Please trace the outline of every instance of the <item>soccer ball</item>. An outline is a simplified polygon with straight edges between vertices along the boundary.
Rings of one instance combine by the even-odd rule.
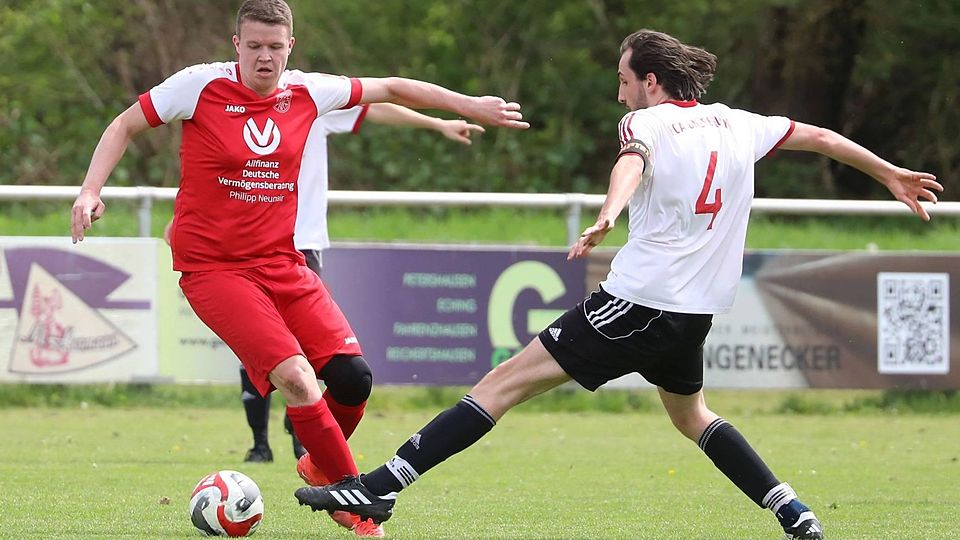
[[[258,487],[252,479],[238,471],[225,470],[209,474],[201,479],[194,489],[189,505],[189,510],[192,523],[204,536],[222,536],[239,537],[252,535],[258,527],[263,516],[264,504]]]

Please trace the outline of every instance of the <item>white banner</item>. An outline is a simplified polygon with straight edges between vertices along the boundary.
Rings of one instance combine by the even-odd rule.
[[[74,246],[69,238],[3,237],[0,241],[0,381],[46,383],[125,382],[154,378],[157,373],[157,349],[156,286],[157,280],[156,239],[124,239],[90,238]]]

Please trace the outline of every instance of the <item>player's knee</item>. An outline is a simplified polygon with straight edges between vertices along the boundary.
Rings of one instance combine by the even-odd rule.
[[[320,390],[310,364],[301,356],[296,356],[282,362],[270,372],[269,379],[280,391],[291,406],[301,406],[315,402],[320,399]]]
[[[360,405],[368,399],[372,388],[372,371],[362,356],[336,355],[321,369],[320,374],[332,398],[338,403],[349,406],[355,406]]]

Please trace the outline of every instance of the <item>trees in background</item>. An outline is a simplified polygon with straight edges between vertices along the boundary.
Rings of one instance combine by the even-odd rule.
[[[293,1],[297,42],[291,64],[298,68],[361,76],[398,75],[424,79],[473,94],[496,94],[520,101],[533,129],[521,133],[491,129],[468,149],[421,131],[365,125],[363,136],[332,138],[331,179],[336,188],[488,191],[603,192],[617,144],[616,125],[624,111],[616,101],[616,64],[620,39],[640,26],[662,30],[719,55],[718,75],[705,99],[827,126],[865,144],[891,160],[938,174],[953,197],[960,160],[960,34],[960,4],[954,0],[764,0],[660,2],[629,0],[443,0],[356,2],[352,0]],[[89,156],[107,122],[143,92],[184,65],[234,57],[230,42],[238,0],[102,0],[7,0],[0,13],[0,183],[75,184],[80,182]],[[786,153],[760,164],[757,194],[776,197],[826,196],[864,198],[884,193],[850,169],[798,154]],[[177,185],[177,129],[159,129],[136,141],[114,176],[114,184]]]

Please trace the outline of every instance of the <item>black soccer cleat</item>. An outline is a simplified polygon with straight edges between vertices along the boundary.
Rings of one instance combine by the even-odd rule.
[[[807,511],[802,513],[796,523],[792,526],[784,526],[784,540],[823,540],[823,531],[820,523],[816,517],[812,512]]]
[[[798,499],[794,498],[779,508],[776,515],[784,531],[784,540],[823,540],[822,526],[812,511]]]
[[[268,446],[256,445],[247,451],[244,461],[250,463],[268,463],[273,462],[273,456],[272,451]]]
[[[382,496],[375,495],[364,486],[359,477],[349,476],[338,482],[320,487],[304,487],[296,490],[295,495],[301,505],[308,505],[315,511],[324,510],[330,512],[343,511],[359,515],[362,520],[372,519],[374,523],[379,524],[390,519],[396,499],[396,493],[392,493]]]

